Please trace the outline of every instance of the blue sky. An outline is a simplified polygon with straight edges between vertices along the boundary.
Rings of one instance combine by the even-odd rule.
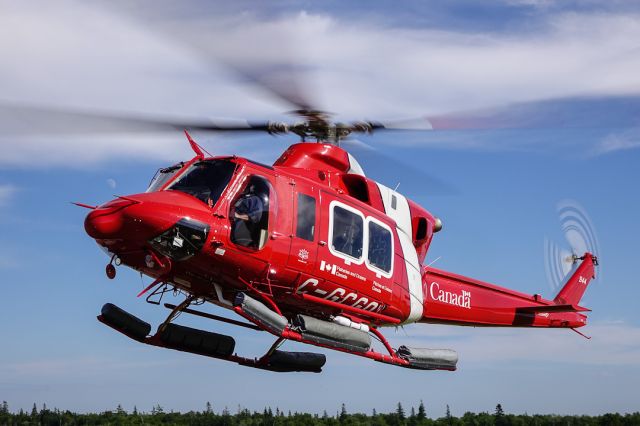
[[[640,129],[637,96],[640,91],[640,14],[626,2],[584,3],[514,0],[480,6],[475,2],[375,2],[365,11],[345,2],[279,2],[265,10],[261,3],[241,2],[228,7],[204,2],[158,3],[152,12],[145,1],[116,5],[63,2],[0,2],[0,101],[108,111],[203,117],[281,118],[289,108],[231,75],[220,63],[226,60],[278,61],[285,49],[309,68],[310,90],[322,107],[344,118],[414,117],[480,109],[502,115],[501,106],[525,102],[534,128],[385,133],[362,139],[381,152],[445,182],[453,191],[442,191],[430,180],[416,181],[414,173],[373,160],[363,163],[366,172],[409,196],[443,219],[445,229],[437,235],[427,259],[442,268],[530,293],[555,294],[545,276],[544,237],[565,246],[555,206],[569,198],[586,210],[599,238],[602,278],[594,281],[582,303],[593,310],[584,332],[594,337],[590,342],[567,330],[498,330],[416,325],[386,332],[394,345],[456,348],[461,359],[456,373],[407,371],[330,351],[324,374],[272,374],[177,352],[146,347],[118,335],[94,320],[102,305],[109,300],[151,322],[160,322],[167,313],[134,297],[149,281],[121,267],[114,282],[103,275],[107,259],[83,230],[84,211],[68,202],[102,203],[116,195],[143,192],[156,168],[190,157],[182,134],[131,135],[124,132],[93,136],[60,131],[41,135],[36,124],[26,132],[14,121],[2,124],[0,167],[0,340],[0,395],[13,409],[28,408],[35,402],[80,411],[112,409],[118,404],[147,411],[156,403],[173,410],[200,410],[211,400],[215,410],[271,406],[294,411],[333,412],[344,402],[349,411],[392,411],[399,400],[407,407],[424,400],[429,416],[443,416],[446,403],[455,412],[492,410],[498,402],[510,413],[592,413],[637,411],[636,385],[640,380],[640,322],[637,318],[639,290],[635,267],[640,211]],[[238,153],[265,162],[273,161],[294,139],[259,135],[232,138],[204,134],[195,136],[212,153]],[[182,316],[180,323],[236,335],[239,352],[258,355],[272,340],[268,336]],[[553,122],[549,105],[561,106],[569,121]],[[633,100],[621,105],[620,95]]]

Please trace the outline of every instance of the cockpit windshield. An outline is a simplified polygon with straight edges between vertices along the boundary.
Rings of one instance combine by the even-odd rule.
[[[193,164],[174,182],[166,189],[180,191],[192,195],[212,207],[218,200],[231,179],[236,165],[228,160],[211,160],[207,161],[200,161]]]
[[[185,163],[183,161],[172,166],[164,168],[159,169],[156,173],[151,181],[147,190],[145,191],[148,193],[157,191],[178,172],[181,170]]]

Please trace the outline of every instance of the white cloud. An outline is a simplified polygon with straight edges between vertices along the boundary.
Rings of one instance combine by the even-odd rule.
[[[634,149],[640,147],[640,129],[635,128],[626,131],[610,134],[600,141],[598,145],[591,151],[591,155],[600,155],[622,150]]]
[[[49,104],[180,115],[276,118],[290,106],[267,103],[250,84],[231,77],[224,67],[213,65],[215,58],[239,58],[265,64],[279,61],[285,51],[303,65],[312,69],[312,93],[320,99],[319,106],[351,118],[380,118],[419,115],[564,96],[594,94],[618,94],[640,91],[640,56],[636,54],[640,30],[640,18],[634,14],[592,13],[567,13],[551,15],[539,31],[520,34],[474,34],[452,31],[379,27],[374,22],[346,23],[334,16],[301,12],[268,18],[242,14],[227,16],[212,13],[187,20],[168,18],[158,26],[171,29],[164,33],[146,30],[140,22],[85,3],[64,1],[40,4],[2,2],[0,21],[0,77],[6,86],[5,99]],[[12,146],[0,160],[0,165],[23,165],[36,153],[47,152],[56,164],[67,164],[70,160],[94,163],[115,158],[177,158],[173,142],[161,141],[157,150],[150,138],[93,138],[79,139],[57,137],[55,142],[43,137],[14,141],[5,138],[0,144]],[[184,40],[189,38],[197,53],[185,46]]]

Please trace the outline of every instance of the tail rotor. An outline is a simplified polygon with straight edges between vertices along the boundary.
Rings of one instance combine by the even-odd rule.
[[[545,270],[548,282],[552,290],[556,290],[562,286],[566,277],[577,267],[577,260],[586,253],[596,255],[600,254],[598,239],[592,221],[584,208],[574,200],[562,200],[557,205],[557,212],[564,241],[558,243],[545,235],[544,250]]]

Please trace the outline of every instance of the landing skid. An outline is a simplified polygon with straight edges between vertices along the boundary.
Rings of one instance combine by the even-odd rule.
[[[423,349],[412,349],[401,346],[396,352],[377,328],[370,327],[369,332],[382,343],[389,354],[378,352],[372,349],[369,333],[352,331],[349,327],[337,326],[331,323],[307,317],[307,322],[319,324],[320,332],[329,326],[329,334],[323,334],[299,321],[290,322],[283,316],[241,292],[232,309],[251,323],[246,323],[194,310],[188,308],[193,299],[188,298],[179,305],[164,304],[172,310],[155,334],[150,335],[151,325],[109,303],[104,305],[98,320],[117,331],[135,340],[149,345],[167,348],[233,362],[245,366],[277,372],[321,372],[326,360],[325,355],[307,352],[288,352],[277,349],[284,341],[290,340],[347,353],[371,359],[378,362],[414,369],[456,371],[457,356],[454,351]],[[252,329],[266,331],[276,336],[276,341],[261,358],[249,358],[240,356],[235,353],[235,341],[231,336],[200,330],[171,323],[180,312],[187,313]],[[332,333],[334,329],[339,333]]]
[[[369,330],[383,345],[389,354],[380,353],[370,348],[366,350],[356,350],[348,348],[339,341],[332,341],[328,339],[309,338],[316,335],[306,332],[288,322],[281,329],[273,318],[277,315],[272,311],[256,310],[256,301],[258,307],[262,306],[266,309],[261,303],[252,299],[252,304],[238,303],[241,299],[249,297],[240,292],[233,309],[234,311],[260,328],[282,339],[286,339],[347,353],[371,359],[378,362],[414,369],[456,371],[457,354],[454,359],[433,359],[431,354],[418,360],[411,356],[400,355],[399,352],[407,353],[407,351],[395,351],[379,330],[371,326]],[[441,357],[444,350],[434,350],[424,349],[420,351],[429,351],[436,352]],[[268,314],[261,318],[261,312]],[[408,349],[402,346],[401,348]]]
[[[234,353],[235,341],[232,337],[170,323],[163,323],[157,332],[151,336],[147,336],[152,328],[149,324],[130,314],[114,305],[108,303],[103,306],[102,313],[96,318],[102,323],[132,339],[149,345],[186,352],[232,362],[249,367],[277,372],[309,372],[320,373],[326,361],[326,357],[322,354],[281,351],[277,349],[283,340],[279,339],[261,358],[250,358],[239,356]]]

